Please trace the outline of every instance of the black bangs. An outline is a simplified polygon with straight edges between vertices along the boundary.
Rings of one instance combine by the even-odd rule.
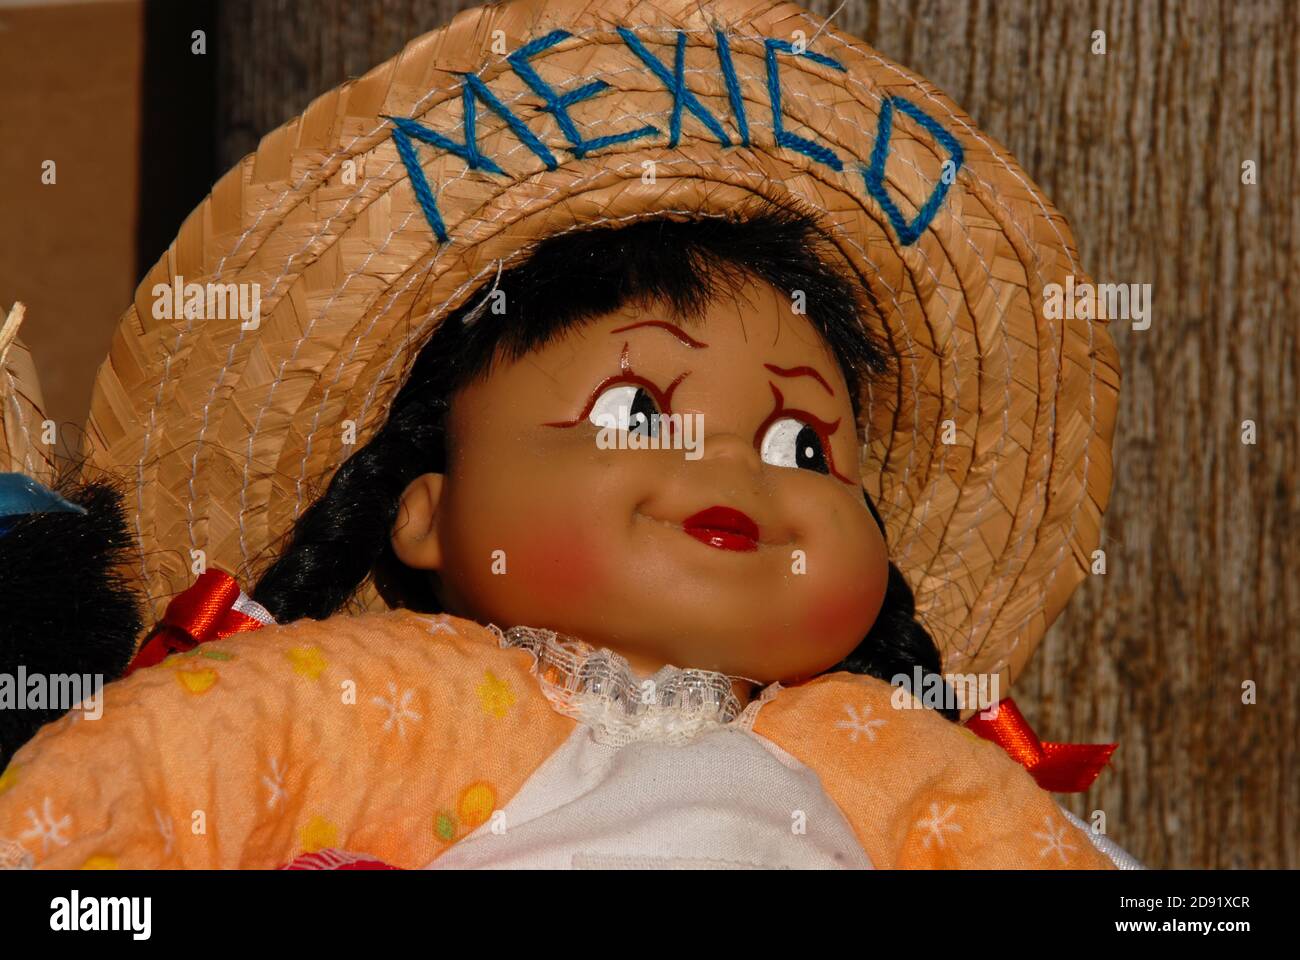
[[[428,342],[416,366],[441,365],[443,386],[455,389],[488,372],[495,358],[518,359],[578,326],[631,304],[660,306],[682,323],[696,320],[720,297],[734,296],[751,279],[761,280],[793,300],[797,297],[808,319],[828,344],[844,374],[856,412],[862,382],[889,370],[889,356],[863,323],[865,301],[856,282],[831,265],[832,251],[815,218],[798,210],[769,204],[743,216],[684,219],[658,217],[623,226],[576,230],[540,241],[524,261],[481,286],[462,308],[444,320]],[[426,379],[415,369],[412,378]]]

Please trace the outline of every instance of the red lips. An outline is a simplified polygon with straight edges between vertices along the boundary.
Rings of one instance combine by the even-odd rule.
[[[688,517],[682,524],[683,530],[692,537],[708,545],[721,549],[746,552],[756,550],[758,546],[759,530],[758,525],[744,513],[728,507],[713,506]]]

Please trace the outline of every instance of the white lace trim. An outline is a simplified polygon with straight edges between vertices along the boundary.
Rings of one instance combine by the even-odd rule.
[[[532,671],[555,711],[589,725],[597,742],[619,747],[642,739],[683,744],[703,732],[736,721],[743,713],[732,688],[733,678],[718,672],[665,666],[649,678],[637,674],[622,656],[608,649],[597,649],[579,640],[538,628],[514,627],[503,633],[494,627],[502,647],[525,649],[535,657]]]

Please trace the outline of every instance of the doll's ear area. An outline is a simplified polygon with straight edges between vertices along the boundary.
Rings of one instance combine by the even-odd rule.
[[[432,571],[440,570],[443,560],[441,544],[438,534],[438,519],[444,487],[445,475],[438,473],[427,473],[418,477],[407,486],[400,499],[398,514],[391,533],[390,543],[396,557],[408,568]]]

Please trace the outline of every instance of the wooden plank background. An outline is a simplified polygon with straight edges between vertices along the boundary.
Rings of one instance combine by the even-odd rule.
[[[1300,774],[1296,763],[1300,724],[1300,495],[1297,491],[1300,409],[1297,393],[1300,268],[1300,212],[1295,201],[1300,90],[1300,6],[1289,0],[1088,0],[847,0],[835,22],[945,89],[990,134],[1010,148],[1072,222],[1084,262],[1099,281],[1154,284],[1154,322],[1145,332],[1116,327],[1124,374],[1113,499],[1103,531],[1109,571],[1084,583],[1013,693],[1038,730],[1047,739],[1120,742],[1114,766],[1088,794],[1068,801],[1077,814],[1105,811],[1108,833],[1147,863],[1159,867],[1300,867]],[[470,4],[423,0],[227,0],[220,7],[218,148],[223,169],[255,146],[258,137],[302,109],[312,97],[394,54],[404,42]],[[1242,444],[1242,421],[1256,422],[1257,443]],[[1092,53],[1092,32],[1106,31],[1106,55]],[[1245,160],[1257,165],[1257,185],[1240,182]],[[1256,684],[1256,704],[1242,703],[1244,681]],[[825,16],[841,4],[816,0],[808,6]]]

